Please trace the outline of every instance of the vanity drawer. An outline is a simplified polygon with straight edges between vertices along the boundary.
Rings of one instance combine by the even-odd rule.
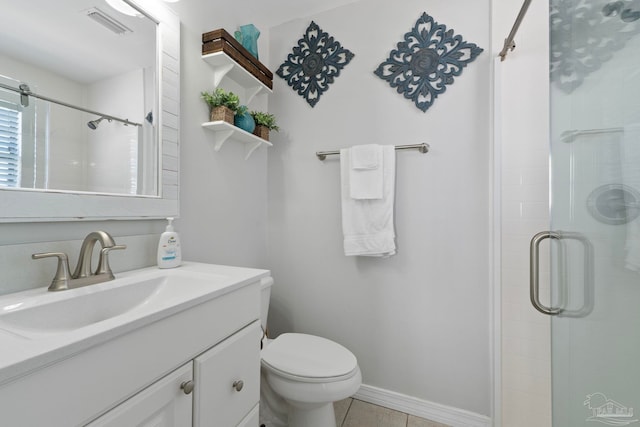
[[[258,320],[194,359],[194,427],[229,426],[237,426],[256,405],[259,401],[260,389],[260,326]]]

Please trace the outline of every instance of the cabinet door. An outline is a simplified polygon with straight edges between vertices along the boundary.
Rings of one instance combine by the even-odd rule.
[[[89,424],[88,427],[167,427],[190,426],[192,422],[192,391],[188,394],[181,388],[182,384],[191,381],[193,376],[192,363],[190,362],[182,367],[163,378]]]
[[[194,359],[194,427],[224,427],[237,426],[254,407],[259,402],[260,390],[260,323],[256,321],[201,355]]]

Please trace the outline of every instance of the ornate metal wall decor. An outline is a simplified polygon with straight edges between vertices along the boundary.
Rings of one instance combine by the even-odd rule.
[[[424,112],[433,104],[437,96],[445,92],[447,85],[453,84],[455,76],[459,76],[466,65],[474,60],[483,50],[475,44],[464,41],[460,35],[454,35],[454,31],[438,23],[427,13],[423,13],[411,31],[405,34],[404,41],[397,43],[397,48],[392,50],[387,60],[380,64],[374,73],[388,83],[406,98],[412,100],[418,108]]]
[[[640,32],[640,22],[635,22],[640,16],[637,6],[633,7],[634,1],[616,1],[612,2],[588,0],[550,0],[550,78],[563,92],[570,93],[582,84],[587,76],[600,68],[602,64],[611,59],[616,51],[621,50],[631,38]]]
[[[301,39],[288,56],[286,61],[281,64],[276,74],[286,80],[289,85],[313,107],[319,100],[321,95],[328,89],[343,68],[350,62],[354,55],[351,51],[342,47],[340,43],[327,33],[320,29],[318,25],[312,21]]]
[[[603,7],[602,12],[605,16],[615,16],[620,15],[620,19],[625,22],[633,22],[640,19],[640,10],[634,10],[631,5],[624,1],[620,0],[614,2],[608,3]]]

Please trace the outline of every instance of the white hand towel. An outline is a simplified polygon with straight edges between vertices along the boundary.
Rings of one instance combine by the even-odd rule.
[[[349,167],[350,181],[350,197],[357,200],[370,199],[383,199],[383,177],[384,173],[381,161],[383,156],[382,151],[383,146],[374,144],[368,144],[351,147],[349,156],[350,158]]]
[[[382,146],[375,144],[368,144],[366,145],[360,145],[351,147],[351,156],[350,160],[351,168],[357,170],[378,169],[380,162],[380,158],[382,154]]]
[[[622,139],[621,153],[622,173],[623,184],[640,192],[640,125],[632,125],[625,127]],[[626,241],[625,248],[626,252],[625,263],[625,267],[630,270],[640,272],[640,218],[637,218],[627,224],[626,231]],[[638,202],[635,200],[628,200],[626,209],[633,210],[639,209],[639,206],[632,206]]]
[[[388,257],[396,253],[394,222],[395,174],[395,146],[382,146],[382,154],[379,168],[383,173],[383,197],[379,199],[353,199],[350,194],[351,174],[351,149],[344,149],[340,150],[341,174],[342,222],[344,238],[344,250],[346,256],[365,256]]]

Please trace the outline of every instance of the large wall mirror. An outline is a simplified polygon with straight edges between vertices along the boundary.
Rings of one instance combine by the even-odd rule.
[[[30,0],[26,2],[0,0],[2,11],[0,15],[0,207],[0,221],[40,221],[82,219],[158,218],[178,215],[179,45],[179,19],[159,0]]]

